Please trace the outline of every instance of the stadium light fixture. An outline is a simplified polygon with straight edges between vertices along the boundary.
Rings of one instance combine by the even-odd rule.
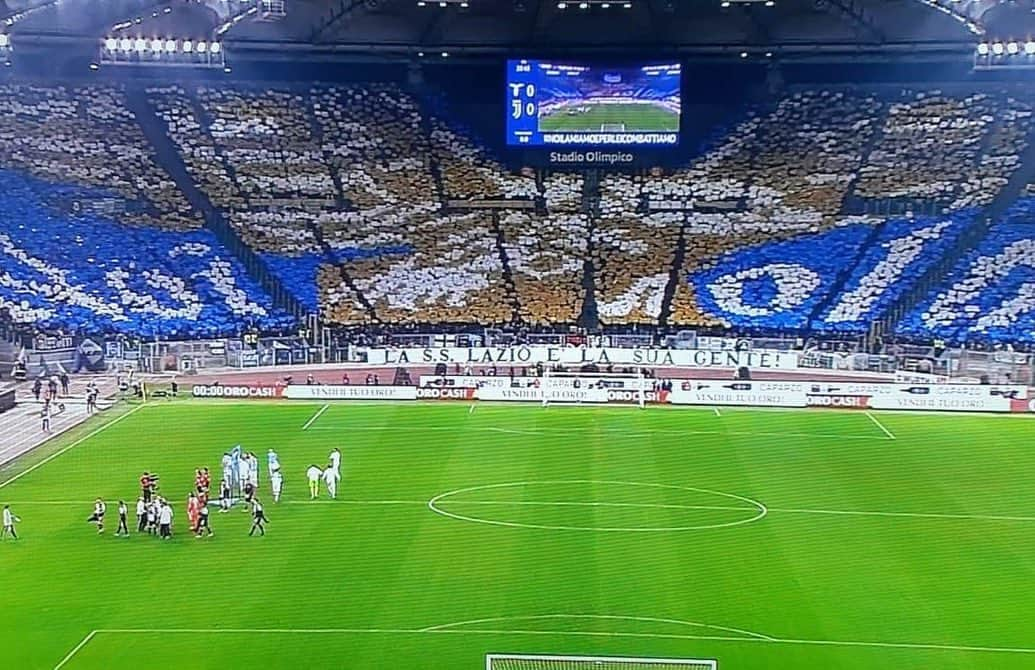
[[[7,48],[10,44],[10,37],[6,34],[0,34],[0,48]]]
[[[423,58],[425,55],[426,54],[422,51],[419,51],[417,54],[418,57]]]
[[[724,0],[722,1],[720,6],[723,8],[728,8],[731,6],[731,2],[728,0]]]
[[[748,57],[748,52],[744,51],[743,51],[739,53],[740,57],[740,58],[744,59]]]
[[[208,49],[208,44],[204,41],[198,41],[196,49],[198,54],[202,54],[206,53]]]
[[[164,46],[166,53],[175,53],[177,49],[177,45],[176,41],[171,39],[167,39]]]
[[[99,68],[99,64],[92,61],[89,65],[89,69],[92,71],[97,71]]]
[[[991,46],[992,53],[996,55],[1002,55],[1005,50],[1003,43],[999,42],[994,42]]]
[[[193,43],[189,40],[185,40],[182,45],[182,49],[184,53],[191,53],[193,50]]]
[[[605,2],[600,5],[602,9],[608,9],[610,8],[610,4],[609,2]]]
[[[444,51],[440,54],[442,58],[448,58],[449,56],[449,52],[445,51]]]
[[[623,8],[626,9],[631,9],[632,7],[632,3],[630,2],[626,2],[623,4]]]
[[[133,44],[131,39],[128,38],[124,38],[120,41],[119,46],[121,51],[128,52],[132,49]]]
[[[584,10],[588,9],[590,5],[586,2],[581,2],[579,5],[579,9]]]
[[[440,1],[438,4],[440,8],[444,8],[446,7],[448,3],[443,0],[440,0]]]
[[[118,41],[114,38],[107,38],[104,44],[106,50],[111,51],[115,51],[118,46]]]
[[[567,5],[565,2],[558,2],[557,4],[557,8],[560,9],[566,9]]]
[[[763,4],[767,7],[771,7],[775,6],[775,1],[773,0],[765,0],[767,1]]]
[[[142,38],[137,38],[134,43],[134,47],[137,52],[142,53],[147,50],[147,42]]]
[[[1025,53],[1029,55],[1035,55],[1035,41],[1029,40],[1025,45]]]
[[[161,52],[163,47],[163,41],[159,39],[153,39],[150,44],[151,52],[157,53]]]
[[[418,0],[417,5],[419,7],[425,7],[427,3],[423,0]]]
[[[1007,45],[1007,52],[1011,55],[1016,55],[1019,51],[1019,47],[1018,43],[1014,41],[1010,41]]]
[[[469,3],[465,0],[464,0],[459,3],[461,8],[467,8],[469,7]]]
[[[213,42],[210,46],[210,53],[214,54],[218,54],[221,50],[221,43]]]
[[[990,50],[989,44],[984,42],[978,44],[977,49],[977,53],[983,56],[988,54]]]

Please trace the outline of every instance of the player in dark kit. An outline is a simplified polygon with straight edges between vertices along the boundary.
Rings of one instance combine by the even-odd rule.
[[[196,529],[196,538],[201,538],[204,530],[208,537],[214,534],[209,525],[209,510],[207,504],[202,504],[199,509],[198,515],[199,513]]]
[[[248,506],[252,506],[253,502],[255,502],[255,489],[253,485],[249,482],[244,485],[244,491],[246,507],[242,508],[246,511],[248,510]]]
[[[128,508],[124,500],[120,500],[117,508],[119,517],[118,527],[115,533],[116,537],[122,535],[128,538],[129,534],[127,522]]]
[[[264,513],[264,509],[261,503],[258,499],[255,499],[252,505],[253,515],[253,523],[248,536],[253,536],[256,530],[260,531],[260,535],[265,536],[265,531],[264,524],[269,522]]]

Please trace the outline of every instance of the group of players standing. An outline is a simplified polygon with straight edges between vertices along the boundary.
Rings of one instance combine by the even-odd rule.
[[[268,521],[262,504],[258,497],[260,468],[255,453],[243,451],[240,444],[222,456],[222,475],[219,494],[219,508],[221,513],[230,511],[237,500],[244,500],[244,511],[252,513],[252,524],[248,536],[265,535],[265,526]],[[159,476],[145,471],[140,478],[141,494],[136,503],[137,532],[160,536],[164,541],[172,538],[174,511],[168,500],[157,494]],[[188,494],[186,510],[191,533],[197,538],[213,536],[209,516],[209,495],[211,480],[208,468],[200,468],[195,471],[194,489]],[[336,499],[341,465],[341,452],[335,447],[329,455],[329,464],[323,469],[311,464],[307,470],[311,500],[319,497],[320,481],[324,483],[331,499]],[[272,497],[275,503],[279,502],[283,488],[283,476],[278,454],[271,448],[266,456]],[[99,497],[94,503],[93,512],[87,521],[96,525],[98,534],[104,533],[107,504]],[[115,535],[126,538],[130,534],[128,520],[129,506],[120,499],[117,510],[119,520]],[[13,526],[15,517],[5,507],[4,534],[14,534]]]

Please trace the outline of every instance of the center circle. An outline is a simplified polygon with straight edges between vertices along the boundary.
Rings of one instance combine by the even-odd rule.
[[[673,532],[733,527],[761,520],[769,512],[764,504],[754,499],[726,492],[695,487],[653,483],[601,480],[552,480],[545,481],[509,482],[466,487],[439,494],[429,500],[427,506],[434,513],[456,520],[496,526],[550,530],[613,532]],[[621,517],[636,516],[636,521],[620,520],[617,524],[600,521],[595,517],[608,515]],[[707,517],[699,520],[677,518],[694,515]],[[594,519],[589,522],[579,519],[591,513]],[[571,522],[563,520],[564,515],[577,517]],[[547,519],[535,519],[537,513]],[[532,519],[523,518],[531,513]]]

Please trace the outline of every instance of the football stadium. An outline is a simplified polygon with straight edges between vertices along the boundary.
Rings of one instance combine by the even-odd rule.
[[[0,641],[3,667],[18,670],[342,669],[512,670],[1029,669],[1035,666],[1035,183],[1035,4],[1030,0],[621,1],[432,0],[0,0]]]

